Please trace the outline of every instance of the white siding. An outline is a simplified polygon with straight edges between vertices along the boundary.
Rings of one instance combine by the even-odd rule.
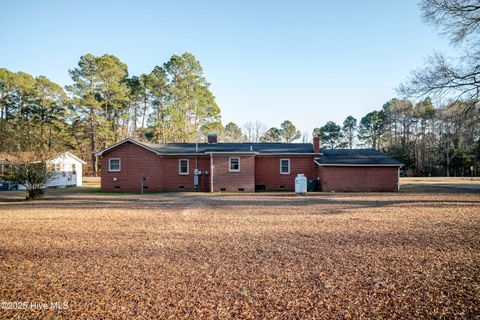
[[[49,165],[54,164],[60,164],[60,172],[56,172],[54,177],[47,185],[47,187],[53,187],[76,186],[82,186],[82,177],[83,179],[82,171],[82,167],[83,163],[71,156],[67,153],[66,153],[48,162]],[[76,166],[75,167],[75,171],[72,171],[72,165]]]

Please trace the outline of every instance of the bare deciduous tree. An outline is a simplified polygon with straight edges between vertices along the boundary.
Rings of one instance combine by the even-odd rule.
[[[399,86],[398,92],[404,96],[417,98],[426,96],[437,97],[442,99],[472,101],[478,101],[480,94],[480,3],[476,0],[423,0],[420,5],[423,17],[426,22],[440,29],[441,33],[448,37],[453,45],[460,49],[463,54],[455,58],[448,58],[438,52],[428,58],[424,67],[413,72],[410,78]]]
[[[426,22],[441,28],[443,34],[449,37],[451,42],[454,44],[460,44],[468,38],[471,37],[478,37],[480,22],[480,2],[477,0],[423,0],[420,4],[423,17]]]
[[[246,139],[247,137],[248,142],[259,142],[261,137],[265,133],[266,129],[266,125],[263,123],[259,121],[254,122],[250,121],[244,125],[245,133]]]

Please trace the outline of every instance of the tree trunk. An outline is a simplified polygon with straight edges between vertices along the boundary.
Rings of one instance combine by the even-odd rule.
[[[166,133],[165,120],[165,116],[163,106],[162,108],[161,115],[161,119],[162,127],[161,125],[162,131],[162,143],[166,143],[166,136],[165,138]]]
[[[132,128],[133,132],[133,136],[135,136],[137,131],[138,113],[138,104],[139,103],[135,102],[134,107],[134,112]]]
[[[43,197],[44,193],[45,192],[41,189],[38,189],[34,187],[32,187],[32,188],[28,190],[28,195],[26,198],[26,200],[34,200]]]
[[[95,125],[91,124],[90,141],[91,162],[91,167],[92,175],[95,176],[97,175],[97,159],[95,155],[95,150],[96,146],[95,145],[95,141],[94,126]]]
[[[349,131],[349,148],[352,149],[353,147],[353,141],[354,135],[352,127]]]
[[[142,118],[142,125],[141,123],[142,133],[145,127],[145,120],[147,108],[147,98],[145,94],[144,98],[144,102]]]
[[[450,163],[450,158],[447,152],[446,159],[446,176],[449,177],[450,177],[450,171],[449,173]]]

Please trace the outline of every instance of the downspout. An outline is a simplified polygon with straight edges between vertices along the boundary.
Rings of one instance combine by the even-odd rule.
[[[193,187],[198,191],[201,190],[200,183],[200,175],[197,175],[198,169],[198,132],[199,130],[197,125],[196,139],[195,148],[196,157],[195,158],[195,163],[194,178],[194,180],[196,175],[198,177],[197,182],[198,184]]]
[[[399,182],[400,178],[400,166],[398,167],[397,182],[397,191],[401,190],[400,189],[400,180]]]
[[[194,180],[196,175],[197,177],[197,185],[194,186],[196,190],[197,191],[201,190],[200,181],[200,176],[201,175],[197,174],[198,170],[198,140],[196,143],[196,152],[195,163],[194,178]]]
[[[213,193],[213,153],[211,153],[210,156],[210,192]]]

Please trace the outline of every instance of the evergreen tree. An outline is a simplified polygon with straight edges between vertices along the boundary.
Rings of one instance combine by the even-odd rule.
[[[301,137],[301,133],[300,131],[296,129],[295,125],[290,121],[289,120],[285,120],[280,126],[280,133],[281,137],[286,143],[290,143],[300,138]]]
[[[227,142],[242,142],[244,139],[244,137],[240,127],[236,124],[233,122],[229,122],[225,127],[223,131],[224,131],[224,140]]]
[[[91,172],[95,175],[98,171],[98,166],[95,152],[105,147],[110,144],[117,142],[120,138],[120,126],[121,118],[126,116],[126,106],[129,100],[129,92],[127,84],[127,66],[116,57],[112,55],[105,55],[98,57],[91,54],[86,54],[80,58],[77,68],[69,71],[74,84],[67,86],[67,90],[72,93],[74,106],[80,121],[84,121],[87,124],[81,128],[86,130],[85,134],[88,138],[89,151],[91,162]]]
[[[350,116],[349,116],[344,120],[342,128],[342,133],[345,140],[345,145],[349,147],[347,148],[353,149],[354,145],[357,128],[357,121],[354,117]]]
[[[313,136],[318,136],[321,140],[323,145],[331,149],[343,147],[343,143],[342,140],[343,136],[342,134],[341,127],[334,122],[330,121],[323,126],[319,128],[315,128],[313,132]]]
[[[358,133],[358,139],[365,145],[374,149],[379,149],[386,126],[386,117],[384,111],[374,111],[369,113],[361,119],[359,128]]]
[[[261,136],[260,141],[260,142],[265,143],[277,143],[282,141],[282,133],[281,129],[280,129],[273,127],[269,129]]]

